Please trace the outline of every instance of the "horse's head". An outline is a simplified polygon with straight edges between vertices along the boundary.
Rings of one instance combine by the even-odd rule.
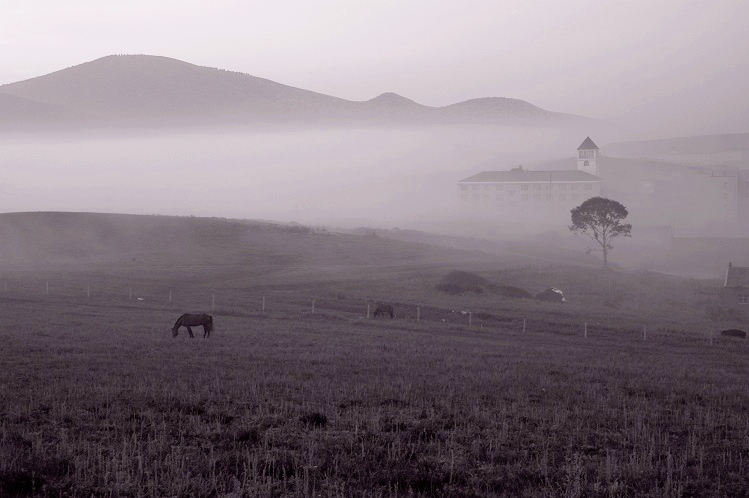
[[[173,338],[176,338],[178,334],[178,327],[174,326],[176,327],[173,327],[172,332]]]

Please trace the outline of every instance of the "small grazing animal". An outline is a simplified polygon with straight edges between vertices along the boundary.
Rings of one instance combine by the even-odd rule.
[[[384,315],[389,314],[391,318],[394,318],[394,311],[392,305],[381,303],[376,306],[377,307],[374,312],[374,317],[378,317],[381,313],[384,317]]]

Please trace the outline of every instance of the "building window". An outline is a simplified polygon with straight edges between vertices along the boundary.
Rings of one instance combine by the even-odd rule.
[[[591,184],[586,184],[584,187],[585,190],[593,190],[593,185]]]
[[[468,200],[469,198],[469,194],[465,193],[462,193],[461,196],[461,200]]]
[[[559,200],[562,201],[566,201],[566,195],[564,194],[560,194],[559,196]]]
[[[491,190],[492,186],[490,185],[485,185],[484,188],[484,190]]]
[[[570,189],[574,191],[577,190],[578,190],[579,186],[580,185],[574,184],[570,186]]]
[[[500,184],[499,184],[495,186],[495,189],[500,191],[504,189],[503,188],[504,186]]]
[[[577,202],[579,199],[579,195],[577,194],[572,194],[570,198],[571,201],[573,201]]]
[[[521,190],[529,190],[529,185],[525,184],[522,184],[521,186]]]
[[[536,185],[533,186],[533,189],[536,190],[541,190],[541,185],[536,184]]]
[[[529,199],[529,195],[527,194],[522,194],[521,196],[521,200],[523,201],[527,201]]]
[[[567,185],[565,184],[559,184],[557,188],[559,189],[557,190],[566,190]]]
[[[745,295],[740,295],[738,298],[738,304],[749,304],[749,296]]]
[[[462,191],[466,191],[468,190],[468,186],[466,185],[460,185],[460,190]]]
[[[534,194],[534,200],[538,201],[542,200],[542,194]]]
[[[471,188],[473,190],[477,190],[479,189],[479,185],[472,185]]]
[[[480,194],[472,194],[473,201],[474,200],[480,200]]]
[[[585,160],[584,162],[584,166],[587,167],[590,165],[588,160]]]
[[[517,191],[511,190],[508,193],[509,196],[515,196],[516,192]]]
[[[549,184],[546,185],[546,190],[551,190],[551,185]]]

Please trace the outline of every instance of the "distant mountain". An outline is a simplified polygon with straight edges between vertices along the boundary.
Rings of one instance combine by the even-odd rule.
[[[0,122],[4,121],[11,122],[21,126],[41,122],[52,123],[66,121],[76,118],[76,114],[72,111],[63,107],[43,102],[27,99],[16,95],[0,93]]]
[[[387,122],[410,124],[480,123],[517,124],[536,126],[603,123],[583,117],[546,111],[521,100],[502,98],[475,99],[443,107],[424,106],[394,93],[386,93],[365,102],[347,100],[285,85],[246,74],[199,66],[166,57],[138,55],[106,57],[39,77],[0,86],[0,126],[7,130],[20,125],[138,126],[225,125],[271,123],[312,125],[325,124],[373,124]]]

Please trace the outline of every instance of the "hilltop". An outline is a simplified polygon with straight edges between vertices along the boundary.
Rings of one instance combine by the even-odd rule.
[[[442,107],[425,106],[393,93],[385,93],[368,101],[352,101],[293,87],[247,74],[200,66],[166,57],[142,55],[124,55],[106,57],[34,78],[0,86],[0,112],[0,127],[13,130],[20,125],[48,126],[51,122],[58,125],[77,126],[195,126],[277,124],[313,125],[328,124],[379,124],[383,122],[407,124],[447,124],[484,123],[541,126],[603,125],[604,123],[584,117],[547,111],[522,100],[507,98],[491,98],[475,99]]]

